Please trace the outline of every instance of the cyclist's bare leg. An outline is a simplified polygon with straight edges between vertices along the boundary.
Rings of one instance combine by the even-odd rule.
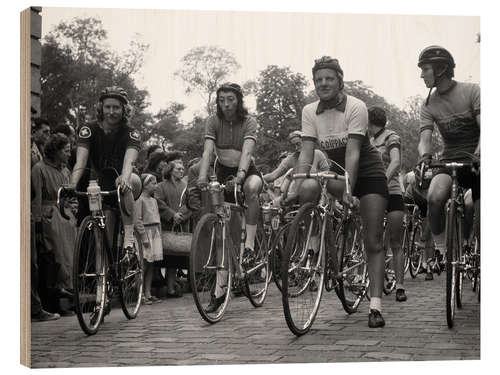
[[[450,196],[451,186],[452,181],[450,176],[446,174],[439,174],[434,176],[430,184],[427,197],[428,205],[428,216],[431,230],[437,251],[438,249],[443,256],[445,252],[445,227],[446,217],[444,209],[446,203]]]
[[[142,187],[140,179],[136,174],[132,173],[130,177],[130,184],[133,189],[123,193],[120,197],[122,204],[127,208],[128,214],[120,207],[121,214],[122,220],[124,227],[124,248],[133,247],[134,242],[134,238],[133,234],[135,218],[135,201],[134,197],[139,197]],[[116,186],[118,186],[117,181],[115,181]]]
[[[245,243],[246,248],[254,249],[254,244],[257,225],[260,209],[259,201],[258,197],[262,187],[262,182],[261,178],[256,175],[251,175],[246,178],[243,187],[243,191],[245,195],[245,199],[247,207],[246,212],[246,229],[247,235]]]
[[[378,194],[366,194],[360,200],[360,211],[365,235],[364,240],[367,257],[368,272],[370,280],[370,293],[372,297],[370,303],[370,307],[381,311],[381,298],[383,290],[383,285],[385,265],[385,255],[383,247],[383,225],[384,217],[387,201],[384,197]]]
[[[393,255],[393,265],[396,277],[396,289],[403,289],[404,277],[404,262],[405,262],[402,249],[401,248],[401,241],[403,229],[403,222],[404,212],[398,210],[396,211],[392,211],[387,214],[388,226],[390,242],[390,247],[392,251]]]
[[[467,242],[470,238],[474,223],[474,217],[475,205],[472,198],[472,190],[468,189],[464,195],[465,212],[464,219],[464,236]]]

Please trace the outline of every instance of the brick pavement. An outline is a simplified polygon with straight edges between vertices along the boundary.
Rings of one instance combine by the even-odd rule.
[[[383,299],[386,328],[370,329],[367,325],[368,302],[363,302],[358,313],[349,316],[343,310],[334,292],[324,293],[319,313],[310,332],[298,339],[288,330],[282,311],[281,296],[273,283],[263,308],[254,309],[245,297],[233,298],[223,320],[215,325],[206,324],[198,314],[191,295],[187,294],[179,299],[170,299],[151,306],[143,306],[137,319],[128,322],[119,308],[113,310],[95,336],[87,337],[80,329],[76,317],[64,317],[57,321],[32,324],[32,368],[54,367],[148,365],[167,365],[337,362],[480,359],[480,311],[476,295],[472,291],[467,280],[464,285],[464,308],[457,312],[454,329],[450,329],[446,326],[444,296],[445,274],[425,283],[421,274],[416,280],[406,279],[408,302],[397,303],[393,294]]]

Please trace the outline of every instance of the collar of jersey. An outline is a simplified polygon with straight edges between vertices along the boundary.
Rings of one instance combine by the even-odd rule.
[[[334,99],[324,101],[320,100],[317,107],[316,114],[318,115],[329,109],[335,109],[341,112],[345,112],[347,97],[345,94],[342,94],[342,97],[340,101],[337,100],[337,98],[332,98]]]

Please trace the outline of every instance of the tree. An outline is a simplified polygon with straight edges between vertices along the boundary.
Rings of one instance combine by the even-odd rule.
[[[233,54],[220,47],[214,46],[202,46],[191,49],[181,60],[181,68],[173,74],[182,79],[186,86],[185,94],[190,94],[194,92],[198,92],[206,104],[206,110],[209,115],[213,114],[215,110],[214,105],[214,95],[217,89],[229,76],[237,71],[240,67]]]
[[[256,83],[248,83],[244,86],[251,88],[256,97],[257,107],[256,105],[257,119],[260,126],[258,131],[259,135],[257,147],[257,162],[269,164],[273,163],[277,158],[281,151],[289,148],[286,140],[289,133],[294,130],[300,129],[301,125],[301,112],[305,102],[305,95],[304,91],[307,84],[305,77],[301,74],[292,72],[289,67],[279,67],[275,65],[270,65],[260,73]]]
[[[134,110],[134,114],[131,119],[131,125],[140,129],[147,123],[151,121],[151,116],[145,111],[149,105],[147,101],[148,91],[137,89],[133,76],[142,66],[144,53],[148,50],[148,45],[135,40],[131,41],[130,50],[125,52],[123,56],[119,56],[112,51],[107,44],[107,33],[104,29],[101,21],[94,18],[75,18],[69,22],[62,22],[47,34],[43,41],[42,50],[41,82],[42,88],[42,113],[54,125],[65,123],[77,127],[84,121],[86,115],[94,116],[96,103],[100,92],[104,87],[114,85],[123,87],[127,92]]]

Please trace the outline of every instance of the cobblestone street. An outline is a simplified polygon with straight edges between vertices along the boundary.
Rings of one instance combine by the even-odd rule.
[[[470,281],[464,281],[464,308],[457,311],[454,329],[449,329],[446,324],[444,295],[445,287],[445,273],[429,282],[423,281],[423,274],[414,280],[406,278],[408,302],[396,303],[394,293],[383,298],[383,313],[387,327],[380,329],[370,329],[367,325],[368,302],[364,300],[358,312],[350,316],[345,313],[334,292],[324,293],[320,311],[310,332],[298,339],[289,331],[284,318],[280,294],[275,285],[271,283],[268,297],[263,307],[255,310],[245,297],[233,298],[223,320],[211,326],[200,318],[190,293],[179,299],[169,299],[157,304],[142,307],[137,320],[127,321],[120,308],[113,309],[96,335],[88,337],[82,332],[75,317],[64,317],[57,321],[32,324],[32,368],[93,366],[224,364],[341,362],[480,359],[480,311],[476,293],[472,293]]]

